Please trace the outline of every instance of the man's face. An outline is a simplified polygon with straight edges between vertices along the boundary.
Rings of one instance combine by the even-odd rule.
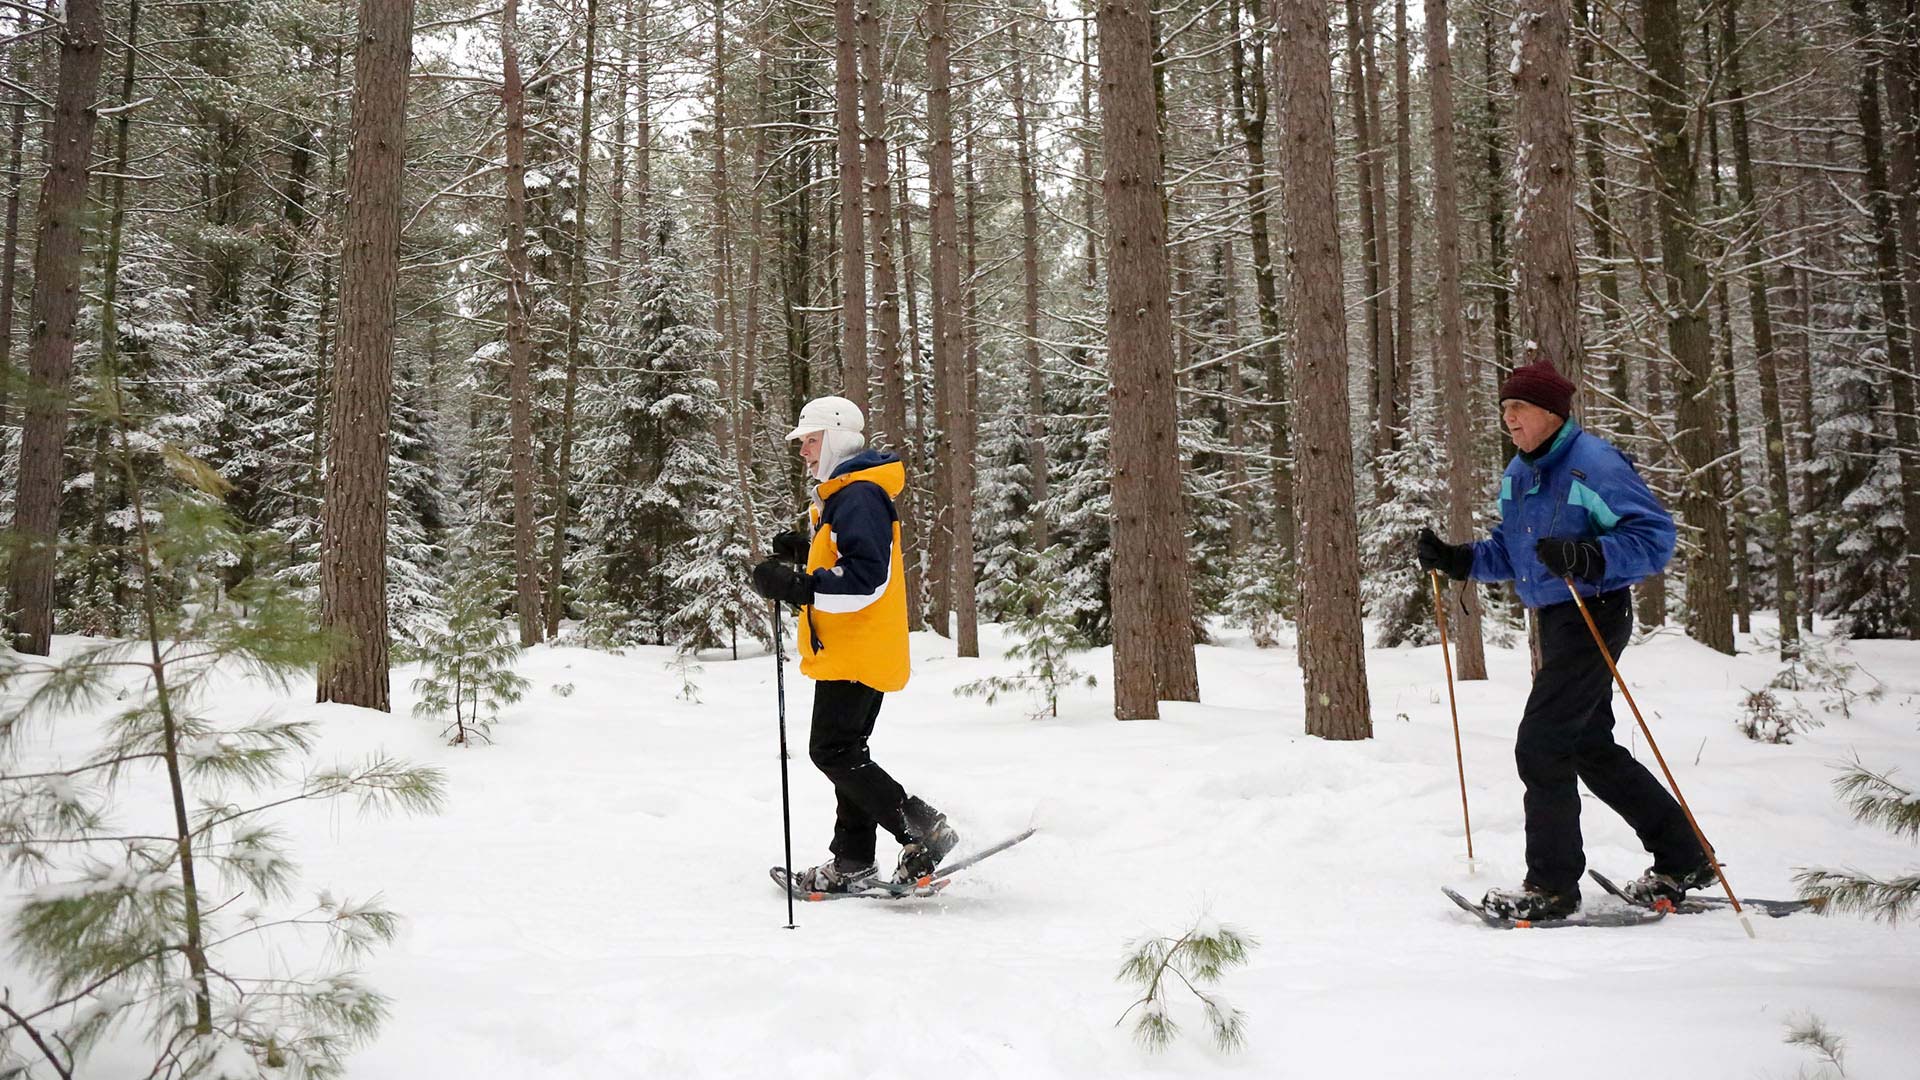
[[[799,452],[805,463],[810,474],[817,468],[821,452],[824,431],[813,431],[805,433],[801,438]]]
[[[1515,445],[1523,452],[1532,453],[1545,443],[1561,426],[1563,419],[1554,413],[1531,403],[1516,399],[1508,399],[1501,402],[1503,422]]]

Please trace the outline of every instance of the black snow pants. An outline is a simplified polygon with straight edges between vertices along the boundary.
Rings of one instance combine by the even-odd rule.
[[[810,759],[834,784],[837,802],[835,828],[830,850],[840,862],[874,863],[877,826],[883,826],[901,843],[909,842],[908,797],[903,787],[871,758],[868,744],[885,694],[856,681],[833,680],[816,682],[809,745]]]
[[[1542,665],[1536,676],[1517,735],[1515,757],[1524,787],[1527,881],[1552,892],[1577,891],[1585,866],[1580,821],[1579,781],[1632,826],[1660,872],[1681,873],[1704,864],[1705,857],[1678,803],[1662,784],[1613,738],[1612,675],[1576,605],[1571,601],[1538,609]],[[1585,601],[1616,662],[1633,629],[1630,591],[1623,588]]]

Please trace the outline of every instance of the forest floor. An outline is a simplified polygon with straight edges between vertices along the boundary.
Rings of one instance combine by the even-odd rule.
[[[1230,632],[1198,651],[1203,703],[1166,705],[1158,722],[1114,722],[1106,651],[1079,658],[1101,685],[1069,690],[1057,718],[1032,719],[1022,694],[990,706],[952,691],[986,674],[1011,672],[1000,627],[984,629],[981,659],[957,659],[950,641],[916,633],[912,685],[887,699],[873,742],[877,761],[952,817],[968,847],[1037,824],[1037,836],[965,873],[937,898],[797,905],[797,930],[766,870],[782,858],[773,659],[703,657],[688,700],[668,650],[535,647],[519,663],[532,686],[477,749],[447,747],[435,722],[411,718],[413,667],[394,671],[394,714],[310,703],[308,685],[281,692],[237,679],[212,709],[238,722],[265,709],[321,722],[321,762],[359,758],[376,749],[447,770],[449,803],[437,818],[363,818],[339,804],[278,810],[307,893],[381,897],[406,919],[397,942],[372,956],[364,973],[394,1004],[383,1035],[351,1060],[353,1078],[872,1077],[1595,1077],[1785,1078],[1818,1074],[1816,1057],[1783,1041],[1791,1020],[1812,1014],[1845,1039],[1846,1076],[1906,1080],[1920,1056],[1920,926],[1886,926],[1853,916],[1757,918],[1752,941],[1730,913],[1676,917],[1642,928],[1504,932],[1483,927],[1440,895],[1518,883],[1523,871],[1521,801],[1511,742],[1530,676],[1524,647],[1489,648],[1491,679],[1458,687],[1476,863],[1467,862],[1446,692],[1437,646],[1368,652],[1375,737],[1337,744],[1304,735],[1301,682],[1291,645],[1262,650]],[[1791,898],[1794,869],[1825,864],[1892,876],[1920,864],[1915,845],[1854,822],[1829,785],[1848,759],[1920,782],[1920,643],[1854,641],[1835,653],[1860,665],[1848,714],[1828,711],[1832,692],[1789,693],[1825,724],[1780,745],[1755,744],[1734,728],[1744,696],[1780,669],[1765,642],[1743,636],[1741,656],[1723,658],[1669,629],[1627,650],[1622,668],[1703,826],[1744,896]],[[1204,916],[1253,934],[1260,946],[1219,988],[1247,1017],[1247,1047],[1231,1054],[1210,1046],[1197,1004],[1177,989],[1171,1015],[1185,1030],[1168,1051],[1148,1053],[1118,1021],[1138,994],[1115,979],[1128,944],[1145,935],[1180,935]],[[786,677],[795,864],[825,857],[832,793],[804,755],[812,685],[789,664]],[[1648,862],[1629,828],[1586,796],[1586,853],[1596,870],[1630,879]],[[71,721],[30,747],[30,756],[73,759],[95,738],[90,723]],[[137,1031],[118,1034],[88,1074],[117,1077],[143,1058]],[[1621,740],[1653,762],[1618,698]]]

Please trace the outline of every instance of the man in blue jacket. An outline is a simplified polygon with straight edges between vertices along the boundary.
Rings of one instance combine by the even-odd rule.
[[[1714,873],[1680,806],[1654,776],[1614,740],[1611,672],[1567,589],[1577,588],[1614,657],[1627,645],[1632,629],[1631,585],[1664,569],[1676,546],[1675,523],[1622,452],[1570,419],[1573,385],[1543,361],[1515,369],[1500,389],[1503,422],[1519,451],[1501,477],[1500,523],[1486,540],[1451,546],[1424,528],[1416,544],[1419,565],[1459,580],[1514,581],[1523,604],[1536,611],[1542,659],[1517,734],[1515,755],[1524,795],[1527,875],[1520,889],[1490,889],[1482,903],[1493,913],[1522,920],[1561,917],[1578,910],[1585,863],[1579,821],[1579,782],[1631,824],[1654,860],[1652,868],[1625,889],[1640,900],[1678,899],[1713,882]]]

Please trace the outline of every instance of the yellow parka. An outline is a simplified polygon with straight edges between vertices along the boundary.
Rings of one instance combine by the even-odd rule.
[[[910,668],[903,564],[898,516],[892,501],[905,487],[905,466],[895,456],[867,450],[843,463],[832,478],[818,485],[812,510],[814,529],[807,566],[815,587],[813,604],[800,610],[798,631],[802,673],[816,680],[851,680],[883,692],[899,691],[907,684]]]

